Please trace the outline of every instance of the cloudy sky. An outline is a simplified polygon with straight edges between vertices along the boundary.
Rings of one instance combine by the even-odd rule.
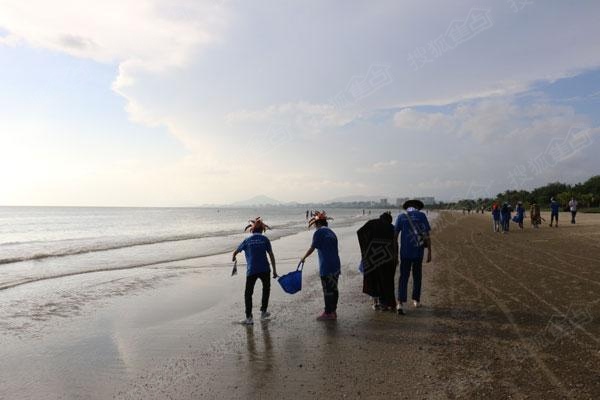
[[[121,0],[89,1],[0,0],[0,205],[111,205],[156,206],[226,203],[262,194],[284,201],[325,200],[345,195],[430,196],[445,199],[491,195],[508,188],[528,188],[551,181],[577,182],[600,172],[600,2],[594,0],[571,2],[543,0],[449,1],[359,1]]]

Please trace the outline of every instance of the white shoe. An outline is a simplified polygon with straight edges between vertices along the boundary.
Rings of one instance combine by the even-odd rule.
[[[243,325],[252,325],[254,324],[253,319],[252,317],[249,317],[239,322]]]
[[[415,300],[413,300],[413,304],[415,308],[419,308],[421,306],[419,302]]]
[[[261,312],[261,320],[266,320],[270,319],[271,313],[266,311],[262,311],[264,312]]]
[[[397,314],[400,315],[405,315],[405,313],[403,307],[403,303],[400,303],[400,301],[397,305]]]

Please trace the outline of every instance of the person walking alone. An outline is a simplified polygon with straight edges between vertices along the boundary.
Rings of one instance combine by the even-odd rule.
[[[253,233],[241,243],[233,253],[231,261],[236,262],[237,254],[243,251],[247,262],[247,273],[244,297],[245,299],[245,311],[246,317],[241,323],[245,325],[253,325],[252,302],[252,298],[256,281],[260,279],[262,283],[261,320],[265,320],[269,318],[271,314],[267,311],[270,294],[270,267],[267,255],[269,256],[273,270],[273,279],[277,278],[275,258],[272,249],[270,241],[263,233],[270,228],[258,217],[247,226],[244,231],[250,230]]]
[[[575,219],[577,212],[577,208],[578,204],[577,199],[576,201],[574,197],[572,197],[568,204],[571,214],[571,224],[576,224]]]
[[[551,216],[550,227],[552,227],[555,220],[555,226],[558,227],[558,219],[559,215],[560,203],[553,198],[555,197],[552,197],[550,202]]]

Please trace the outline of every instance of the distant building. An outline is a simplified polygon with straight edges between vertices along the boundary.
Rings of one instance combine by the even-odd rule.
[[[401,208],[404,203],[405,202],[409,199],[404,197],[403,197],[401,198],[397,198],[396,201],[396,207]]]
[[[388,199],[386,198],[382,198],[381,200],[380,198],[380,202],[379,205],[384,208],[389,206]]]
[[[434,205],[435,203],[435,198],[433,197],[419,197],[418,199],[422,201],[425,205]]]

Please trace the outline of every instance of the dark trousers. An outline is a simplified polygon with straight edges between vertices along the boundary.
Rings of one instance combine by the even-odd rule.
[[[571,217],[572,215],[571,223],[574,224],[576,223],[575,220],[576,215],[577,211],[571,211]]]
[[[420,302],[422,275],[422,258],[420,259],[400,259],[400,272],[398,292],[398,298],[400,302],[405,303],[407,300],[408,283],[411,271],[412,269],[413,281],[412,299]]]
[[[555,221],[556,221],[556,225],[558,225],[558,213],[552,213],[551,216],[550,226],[552,226],[554,222]]]
[[[395,262],[393,265],[386,265],[383,274],[383,280],[381,283],[381,296],[379,297],[380,303],[391,308],[396,306],[394,285],[396,268]]]
[[[332,274],[321,276],[321,281],[324,295],[325,309],[325,313],[332,313],[336,312],[339,297],[338,284],[339,277],[339,273],[335,274]]]
[[[252,298],[256,282],[259,278],[262,283],[262,298],[261,311],[266,311],[268,307],[269,298],[270,294],[270,272],[265,272],[247,276],[246,280],[245,293],[245,313],[248,318],[252,316]]]

